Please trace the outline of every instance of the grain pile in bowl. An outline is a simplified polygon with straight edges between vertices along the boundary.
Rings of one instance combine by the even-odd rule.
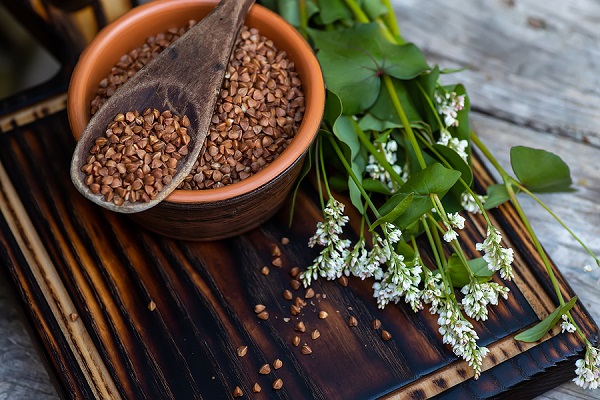
[[[275,48],[273,42],[260,34],[257,29],[244,26],[240,32],[229,63],[203,150],[192,171],[178,187],[178,189],[202,189],[217,188],[243,180],[266,167],[282,153],[293,139],[304,116],[304,95],[299,77],[286,53]],[[196,24],[191,20],[186,26],[169,30],[151,37],[140,47],[123,56],[113,68],[108,76],[100,82],[97,94],[91,104],[92,116],[119,87],[169,45]],[[201,73],[201,71],[190,71],[190,73]]]

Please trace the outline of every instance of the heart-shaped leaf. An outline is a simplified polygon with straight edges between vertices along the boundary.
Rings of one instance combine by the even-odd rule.
[[[511,164],[514,172],[520,183],[533,192],[567,192],[574,190],[570,187],[572,183],[569,166],[558,156],[548,151],[521,146],[512,147],[510,154]]]

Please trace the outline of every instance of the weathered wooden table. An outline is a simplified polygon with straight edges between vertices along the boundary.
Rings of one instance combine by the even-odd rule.
[[[395,5],[404,37],[414,42],[424,50],[429,60],[448,68],[468,68],[451,79],[464,82],[469,92],[473,106],[472,125],[504,165],[508,167],[508,149],[518,144],[550,150],[560,155],[570,166],[577,190],[575,194],[545,195],[543,199],[596,253],[600,253],[600,95],[600,30],[596,29],[600,18],[600,4],[592,0],[581,0],[572,2],[523,0],[465,1],[438,1],[396,0]],[[26,322],[21,321],[14,300],[17,294],[11,291],[3,274],[0,281],[0,399],[53,399],[56,395],[32,344],[27,337]],[[584,273],[583,266],[592,262],[575,242],[546,213],[531,202],[524,201],[534,226],[548,252],[594,319],[600,322],[600,270]],[[600,398],[600,393],[581,390],[571,383],[566,383],[542,395],[540,399]]]

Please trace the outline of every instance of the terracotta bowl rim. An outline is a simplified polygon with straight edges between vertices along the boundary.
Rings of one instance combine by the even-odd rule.
[[[255,3],[250,11],[252,18],[277,26],[277,31],[280,37],[285,37],[290,42],[296,44],[295,48],[285,50],[289,53],[294,52],[295,65],[304,64],[306,72],[302,82],[305,95],[305,113],[304,118],[293,140],[285,151],[265,169],[240,182],[215,189],[203,190],[175,190],[164,201],[183,204],[188,203],[203,203],[223,201],[247,194],[265,185],[286,171],[296,160],[304,155],[316,136],[323,116],[325,97],[325,86],[319,63],[309,44],[295,28],[277,14]],[[120,17],[99,32],[82,53],[72,75],[67,95],[67,110],[74,137],[78,139],[88,121],[88,107],[85,103],[85,95],[89,80],[90,71],[98,59],[113,40],[117,40],[128,25],[137,23],[149,15],[200,6],[218,4],[217,0],[156,0],[149,3],[136,7]]]

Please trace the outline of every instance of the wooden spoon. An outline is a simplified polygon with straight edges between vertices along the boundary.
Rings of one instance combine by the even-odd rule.
[[[189,174],[203,147],[228,63],[233,47],[246,15],[255,0],[222,0],[215,9],[132,77],[117,91],[113,94],[88,123],[77,144],[71,163],[71,178],[76,188],[87,198],[97,204],[110,210],[123,213],[134,213],[149,209],[165,199],[185,178]],[[188,145],[188,155],[179,161],[176,168],[177,172],[169,185],[165,185],[156,198],[147,202],[125,202],[119,206],[104,200],[102,195],[92,193],[90,189],[84,182],[86,174],[81,170],[96,139],[103,135],[108,125],[117,114],[137,110],[141,112],[147,108],[155,108],[161,111],[168,110],[180,116],[187,115],[190,121],[188,132],[192,139]]]

